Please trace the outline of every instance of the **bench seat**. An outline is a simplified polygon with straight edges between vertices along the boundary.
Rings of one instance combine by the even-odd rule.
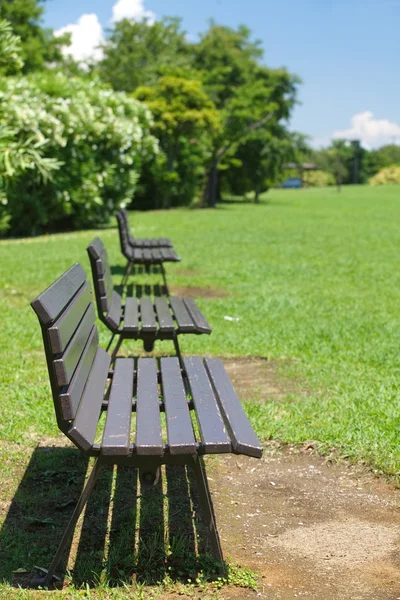
[[[129,263],[139,265],[161,265],[165,262],[180,262],[180,258],[172,247],[170,240],[166,238],[137,240],[130,234],[128,218],[125,211],[120,211],[116,213],[120,242],[121,251]]]
[[[94,421],[90,430],[86,412],[83,405],[72,424],[68,435],[85,452],[107,456],[146,456],[162,458],[177,455],[233,453],[261,457],[262,449],[250,425],[221,361],[217,359],[190,357],[184,359],[184,370],[176,357],[165,357],[158,362],[153,358],[118,358],[110,375],[110,386],[105,400],[105,387],[104,374],[100,386],[98,382],[105,367],[100,360],[97,366],[99,376],[93,375],[93,389],[88,390],[87,397],[81,401],[98,407],[98,415],[104,409],[107,413],[101,441],[95,444],[94,437],[96,430]],[[164,432],[161,423],[161,413],[165,413],[166,427]]]
[[[248,420],[221,361],[217,359],[196,357],[134,358],[119,358],[115,360],[100,346],[95,312],[91,297],[91,287],[81,266],[78,262],[30,303],[40,322],[58,427],[85,455],[95,457],[93,467],[63,535],[55,555],[45,575],[35,579],[33,585],[48,586],[61,562],[80,515],[90,496],[101,471],[105,465],[129,466],[138,469],[141,485],[153,485],[158,481],[161,465],[185,465],[193,468],[215,560],[223,573],[223,558],[203,462],[203,455],[229,453],[242,454],[258,458],[262,456],[262,448]]]
[[[134,248],[160,248],[158,247],[167,248],[172,248],[172,241],[167,238],[146,238],[142,239],[140,238],[133,238],[132,241],[130,239],[130,245]]]
[[[172,296],[156,297],[144,296],[140,298],[129,296],[123,297],[114,289],[107,251],[99,238],[95,238],[87,248],[91,266],[97,307],[99,317],[114,335],[118,335],[122,339],[139,339],[144,340],[146,349],[151,349],[155,341],[162,339],[175,340],[179,334],[211,334],[211,329],[205,317],[193,299]]]

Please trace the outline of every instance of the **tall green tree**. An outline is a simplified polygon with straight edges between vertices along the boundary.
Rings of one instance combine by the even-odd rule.
[[[268,131],[277,123],[288,118],[295,103],[298,78],[283,69],[270,69],[260,64],[263,54],[259,42],[251,40],[251,31],[242,25],[236,30],[212,23],[210,28],[201,38],[200,42],[193,46],[194,64],[201,73],[205,88],[221,113],[222,130],[214,136],[213,149],[209,163],[207,182],[204,191],[204,201],[210,206],[215,206],[219,195],[218,173],[223,161],[229,154],[233,154],[251,136],[258,130]]]
[[[23,73],[43,69],[47,63],[53,63],[62,60],[61,50],[62,46],[69,43],[70,39],[69,33],[59,37],[55,37],[51,29],[43,28],[42,23],[42,19],[44,8],[42,0],[0,0],[0,19],[5,19],[11,24],[14,34],[20,37],[21,41],[21,58],[24,64]]]
[[[6,73],[20,70],[23,66],[23,61],[21,57],[21,41],[19,36],[14,35],[11,25],[7,20],[0,20],[0,72]]]
[[[134,94],[136,98],[146,103],[153,115],[154,121],[153,132],[159,141],[163,154],[159,159],[153,174],[157,179],[158,184],[157,197],[162,197],[162,206],[169,206],[174,199],[180,203],[186,203],[192,199],[204,173],[203,165],[207,156],[210,152],[212,137],[220,128],[220,119],[213,103],[204,92],[200,81],[174,76],[164,76],[152,87],[139,87]]]
[[[181,23],[179,18],[166,17],[151,24],[145,19],[138,22],[126,19],[117,22],[103,46],[104,56],[98,67],[101,78],[112,85],[115,90],[133,92],[139,86],[155,85],[160,77],[165,74],[181,73],[182,69],[190,66],[190,58],[185,33],[181,28]]]

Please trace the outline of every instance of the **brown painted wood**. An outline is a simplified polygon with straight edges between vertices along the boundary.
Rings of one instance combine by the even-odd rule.
[[[251,426],[229,378],[221,361],[217,359],[206,358],[204,361],[205,366],[208,373],[221,409],[225,424],[230,436],[234,450],[240,453],[260,458],[262,455],[262,447]]]
[[[123,330],[130,332],[139,332],[139,314],[138,309],[139,307],[137,298],[133,297],[127,297],[126,300],[124,312],[124,319]]]
[[[85,282],[86,278],[86,274],[79,263],[75,263],[74,265],[35,299],[31,303],[32,308],[34,309],[42,324],[48,324],[56,319]]]
[[[198,332],[210,334],[211,333],[211,329],[206,319],[203,314],[198,307],[194,299],[190,298],[183,298],[184,303],[193,321]]]
[[[97,327],[94,326],[71,381],[68,387],[61,390],[59,397],[63,418],[66,420],[74,419],[83,391],[97,351],[99,340]]]
[[[95,319],[95,313],[93,304],[90,304],[62,357],[54,360],[53,363],[57,380],[59,386],[68,385],[70,382],[88,339],[94,325]]]
[[[53,353],[55,354],[63,352],[68,344],[89,304],[92,299],[92,292],[90,284],[87,280],[67,308],[48,330],[49,343]]]
[[[85,387],[77,413],[76,417],[68,433],[71,438],[83,451],[87,451],[91,449],[93,445],[100,413],[104,396],[105,387],[108,375],[111,357],[99,346]]]
[[[134,360],[130,358],[117,359],[115,363],[114,372],[108,404],[106,422],[104,430],[101,448],[102,454],[109,456],[119,456],[123,455],[127,456],[130,452],[130,432],[132,409],[132,403],[134,376]]]
[[[196,328],[195,324],[184,303],[182,298],[174,296],[170,296],[170,303],[181,333],[189,332],[194,332]]]
[[[161,370],[162,392],[164,400],[166,416],[168,443],[171,454],[194,454],[196,451],[196,443],[183,381],[179,361],[177,357],[167,357],[160,360]]]
[[[116,291],[113,291],[110,309],[106,317],[106,321],[110,324],[113,329],[118,329],[120,323],[121,317],[121,306],[122,302],[121,297]]]
[[[163,456],[163,447],[161,431],[159,398],[158,397],[157,368],[155,359],[151,358],[138,359],[137,382],[136,426],[136,450],[138,455]]]
[[[154,312],[153,304],[151,298],[147,297],[141,297],[140,300],[140,305],[141,327],[143,332],[150,333],[154,333],[157,331],[157,327],[156,316]]]
[[[187,375],[195,409],[205,453],[227,453],[232,451],[231,443],[225,428],[223,419],[207,373],[200,357],[189,357],[184,359],[184,364]]]
[[[174,332],[175,328],[174,321],[171,314],[170,308],[165,298],[161,297],[155,297],[155,304],[160,332],[161,333],[169,333]]]

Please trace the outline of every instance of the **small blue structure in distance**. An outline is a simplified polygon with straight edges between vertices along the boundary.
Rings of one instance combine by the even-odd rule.
[[[290,177],[285,180],[285,181],[281,183],[280,187],[283,188],[301,188],[302,186],[302,179],[298,177]]]

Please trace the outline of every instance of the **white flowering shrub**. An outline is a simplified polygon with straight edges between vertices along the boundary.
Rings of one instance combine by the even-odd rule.
[[[33,234],[43,231],[78,228],[105,223],[115,208],[132,200],[143,161],[148,160],[157,152],[157,140],[148,132],[151,125],[151,114],[144,105],[122,93],[106,89],[97,81],[68,78],[61,74],[47,71],[33,77],[3,78],[0,84],[0,228],[14,234]]]

